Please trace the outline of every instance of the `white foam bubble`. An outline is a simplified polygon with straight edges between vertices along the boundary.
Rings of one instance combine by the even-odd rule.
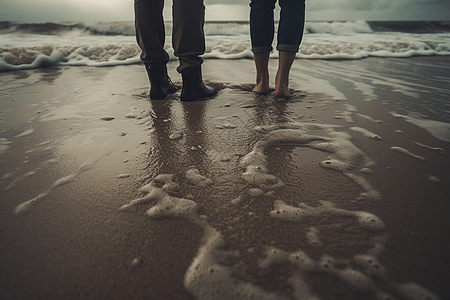
[[[257,186],[266,191],[277,189],[282,187],[283,183],[273,175],[268,174],[267,170],[265,166],[257,166],[251,165],[247,167],[246,172],[242,174],[242,178],[251,186]]]
[[[179,185],[174,180],[174,176],[171,174],[160,174],[150,182],[138,190],[146,195],[144,197],[138,198],[133,200],[129,203],[121,207],[120,210],[128,210],[134,206],[156,201],[156,204],[146,212],[147,216],[157,219],[172,217],[181,217],[196,220],[198,219],[198,205],[192,200],[170,196],[169,193],[175,192],[179,192]],[[210,183],[203,176],[199,175],[197,170],[192,169],[189,176],[199,181],[196,186],[202,186],[202,187],[210,185]]]
[[[9,139],[4,138],[0,138],[0,155],[4,153],[11,147],[8,145],[12,143],[8,140]]]
[[[72,182],[77,175],[78,174],[74,173],[59,179],[52,183],[52,186],[51,184],[50,188],[54,188],[59,187],[68,183]]]
[[[386,227],[384,223],[381,219],[371,213],[358,211],[356,212],[345,212],[345,214],[355,216],[362,227],[372,230],[377,231],[385,230],[387,228]]]
[[[0,56],[0,72],[4,71],[13,70],[23,70],[39,68],[45,66],[53,65],[57,64],[66,60],[64,53],[60,50],[55,50],[51,49],[51,53],[46,54],[46,47],[41,47],[44,48],[39,51],[28,49],[23,48],[19,49],[21,53],[17,56],[15,56],[10,53],[9,57],[5,59]],[[14,63],[9,63],[6,61],[12,62]]]
[[[198,205],[194,201],[187,199],[183,199],[166,195],[164,197],[160,198],[155,206],[154,206],[145,213],[150,217],[158,219],[170,217],[182,217],[190,219],[195,219],[198,217],[197,213],[198,209]]]
[[[382,140],[382,138],[378,135],[373,133],[366,129],[359,127],[351,127],[350,129],[352,130],[360,133],[365,137],[377,140]]]
[[[369,33],[373,32],[369,25],[364,21],[359,20],[359,21],[335,22],[307,22],[305,28],[306,32],[317,33],[343,34],[358,33]]]
[[[20,214],[24,213],[29,210],[32,206],[33,205],[48,196],[49,192],[45,192],[40,194],[34,198],[23,203],[19,205],[15,208],[15,211],[16,215],[20,215]]]
[[[360,117],[375,123],[382,123],[382,121],[380,120],[376,120],[370,116],[358,113],[357,112],[358,117],[359,115]]]
[[[369,168],[366,167],[359,170],[361,171],[359,172],[370,175],[374,175],[375,173],[375,171]]]
[[[444,149],[437,147],[433,147],[417,142],[413,142],[416,144],[421,147],[432,150],[436,151],[441,154],[444,154]]]
[[[404,155],[409,156],[418,160],[422,161],[426,161],[427,160],[423,157],[412,153],[408,150],[398,146],[392,146],[394,147],[390,147],[390,149],[396,152],[400,153]]]
[[[376,256],[369,255],[365,254],[366,255],[355,255],[354,257],[354,261],[363,269],[364,273],[369,275],[372,276],[376,276],[380,278],[387,279],[386,274],[386,269],[379,262]]]
[[[285,221],[302,222],[306,220],[307,218],[324,214],[329,214],[341,216],[351,216],[357,219],[362,228],[375,231],[380,231],[385,229],[385,225],[383,221],[374,215],[366,212],[356,211],[351,211],[335,208],[331,202],[325,201],[321,201],[319,206],[315,207],[309,206],[304,203],[300,203],[298,208],[291,206],[280,200],[274,202],[274,210],[270,212],[271,216]]]
[[[169,136],[170,141],[171,140],[175,140],[180,139],[183,137],[183,133],[181,132],[173,132],[175,133],[171,133]]]
[[[393,112],[390,113],[397,118],[401,118],[408,122],[413,124],[426,130],[435,137],[440,140],[446,142],[450,142],[450,124],[448,123],[432,120],[422,120],[408,116],[403,115]]]
[[[285,262],[290,262],[296,267],[294,273],[287,281],[293,284],[294,290],[293,299],[318,299],[312,293],[308,285],[304,280],[311,274],[327,274],[332,277],[338,282],[346,283],[351,290],[360,293],[373,297],[375,299],[394,299],[389,295],[378,289],[372,277],[382,278],[389,285],[395,288],[394,284],[386,279],[384,267],[379,264],[377,258],[366,254],[354,256],[355,262],[362,269],[361,271],[350,268],[346,262],[347,268],[337,268],[336,265],[343,262],[336,259],[329,255],[323,255],[320,259],[316,261],[307,256],[303,251],[299,251],[290,253],[271,247],[267,248],[267,257],[258,265],[262,268],[267,268],[275,264]]]
[[[241,161],[241,165],[247,168],[242,177],[250,185],[257,186],[267,192],[283,186],[283,183],[274,176],[270,174],[267,165],[267,158],[265,154],[266,149],[278,145],[293,145],[301,147],[307,147],[333,154],[336,158],[331,158],[320,163],[320,166],[337,171],[349,173],[355,166],[367,167],[371,166],[375,163],[351,142],[352,137],[347,132],[338,132],[333,129],[340,126],[290,122],[269,126],[260,126],[254,129],[264,134],[263,138],[255,144],[253,148]],[[381,195],[373,189],[371,185],[365,180],[355,175],[350,175],[349,178],[362,187],[365,191],[362,196],[368,199],[380,199]]]
[[[151,115],[151,111],[144,110],[140,110],[136,108],[133,108],[130,113],[129,112],[126,116],[126,118],[131,118],[142,119]]]
[[[342,172],[346,171],[350,171],[352,168],[353,167],[349,164],[336,159],[326,159],[318,164],[324,168],[329,169],[336,171]]]
[[[131,266],[135,267],[141,264],[143,260],[141,260],[143,259],[139,257],[139,258],[132,259],[134,260],[131,262]]]
[[[377,200],[382,199],[382,195],[372,187],[372,185],[366,180],[362,177],[351,173],[345,172],[344,175],[355,183],[363,189],[364,191],[361,195],[359,199],[360,200],[364,199],[368,199]]]
[[[379,96],[374,93],[374,87],[370,85],[360,82],[353,82],[355,86],[355,89],[361,91],[364,97],[364,101],[368,102],[373,100],[377,100]]]
[[[34,131],[33,129],[29,129],[25,131],[20,134],[15,136],[17,138],[25,136],[30,134],[34,132]]]
[[[53,189],[54,189],[71,182],[79,175],[84,172],[92,168],[94,164],[89,162],[81,165],[77,168],[76,172],[72,173],[53,182],[46,191],[40,194],[34,198],[23,203],[17,206],[15,210],[16,215],[19,215],[27,211],[34,205],[49,195]],[[26,177],[32,176],[37,172],[32,171],[20,177],[9,186],[14,187],[16,183]]]
[[[17,178],[10,184],[5,188],[5,191],[16,187],[18,183],[19,183],[30,177],[35,175],[39,169],[38,167],[38,169],[31,171],[28,172],[22,175]]]
[[[442,181],[438,178],[432,175],[428,175],[427,178],[428,181],[438,183],[442,183]]]
[[[302,83],[302,90],[303,90],[309,93],[318,94],[324,94],[330,97],[330,98],[338,101],[343,100],[347,100],[346,96],[342,93],[334,86],[329,82],[319,77],[314,77],[303,73],[299,75],[300,79],[299,79]],[[304,57],[304,55],[298,52],[297,57]],[[313,54],[309,57],[313,58]]]
[[[353,113],[350,111],[339,112],[336,116],[333,117],[336,119],[343,119],[347,121],[349,123],[354,123],[354,121],[351,116]]]
[[[2,180],[6,180],[12,177],[13,174],[11,173],[7,173],[3,175]]]
[[[186,273],[184,281],[185,288],[199,300],[205,300],[216,299],[220,300],[239,299],[259,299],[266,300],[289,299],[279,294],[266,291],[259,287],[248,282],[243,281],[237,278],[232,275],[232,268],[223,265],[217,262],[225,259],[226,257],[233,254],[223,250],[223,239],[220,233],[211,227],[207,227],[205,230],[204,242]]]
[[[252,188],[248,190],[249,195],[252,197],[259,197],[264,195],[264,191],[262,189],[256,188]]]
[[[188,181],[188,183],[193,185],[199,187],[203,188],[209,186],[213,184],[213,181],[206,177],[202,175],[200,175],[199,170],[195,169],[190,169],[186,174],[186,178]]]

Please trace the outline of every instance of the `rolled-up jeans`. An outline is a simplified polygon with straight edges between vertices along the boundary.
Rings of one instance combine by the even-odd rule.
[[[202,0],[173,0],[173,7],[172,12],[173,20],[172,43],[175,52],[174,53],[179,59],[179,66],[176,71],[181,72],[186,69],[199,66],[204,62],[200,56],[205,52],[204,24],[205,12],[205,7]],[[134,0],[136,37],[137,42],[142,51],[140,58],[147,66],[165,66],[169,60],[169,54],[164,50],[165,38],[165,27],[163,15],[164,0]]]
[[[277,35],[277,51],[283,51],[298,52],[302,40],[305,20],[305,0],[278,0],[281,9]],[[274,23],[274,12],[276,0],[251,0],[250,7],[250,33],[253,53],[265,53],[273,51],[272,44],[274,37],[275,28]]]

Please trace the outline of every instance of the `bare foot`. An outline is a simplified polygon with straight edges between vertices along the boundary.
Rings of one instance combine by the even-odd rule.
[[[268,73],[263,76],[258,74],[257,77],[257,81],[256,85],[253,90],[253,92],[255,92],[259,94],[265,94],[269,93],[269,75]]]
[[[265,94],[269,92],[269,76],[268,67],[269,57],[270,53],[254,53],[254,57],[257,74],[256,79],[256,85],[252,92],[255,92],[261,94]]]
[[[296,52],[283,51],[279,51],[279,65],[275,81],[276,90],[275,95],[276,98],[288,98],[292,96],[288,88],[289,82],[289,77],[290,69],[293,63],[295,58]]]
[[[277,98],[288,98],[292,96],[289,90],[288,86],[289,82],[289,78],[287,78],[283,76],[280,75],[280,73],[277,73],[276,77],[276,81],[275,83],[276,87],[275,96]]]

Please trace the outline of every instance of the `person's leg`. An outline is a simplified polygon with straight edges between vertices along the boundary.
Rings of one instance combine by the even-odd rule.
[[[268,65],[270,52],[272,51],[272,44],[274,36],[274,9],[276,0],[252,0],[250,4],[251,9],[250,12],[250,31],[252,47],[252,52],[254,53],[254,57],[256,70],[256,85],[253,91],[259,93],[269,93],[269,78]]]
[[[276,83],[275,81],[276,88],[275,97],[287,97],[291,96],[288,88],[289,82],[289,76],[290,70],[295,58],[295,56],[299,49],[303,36],[305,17],[305,4],[304,0],[278,0],[281,8],[279,25],[278,30],[277,45],[277,49],[279,52],[279,65],[276,77]]]
[[[270,52],[266,52],[268,53],[254,53],[254,58],[256,69],[256,85],[253,91],[262,94],[268,93],[269,91],[269,78],[268,65]]]
[[[175,53],[174,53],[179,59],[179,66],[176,70],[181,73],[186,69],[202,66],[203,61],[200,56],[204,54],[205,50],[204,25],[205,11],[205,7],[202,0],[173,0],[173,8],[172,12],[173,16],[173,27],[172,42]]]
[[[181,101],[193,101],[211,97],[216,95],[217,91],[213,88],[206,87],[203,82],[202,77],[201,66],[203,59],[199,56],[205,53],[204,23],[205,13],[205,7],[202,0],[173,0],[173,30],[172,41],[175,54],[179,59],[179,66],[176,70],[182,74],[183,86],[181,96]]]
[[[279,63],[278,70],[276,75],[275,84],[276,89],[275,93],[275,97],[280,98],[286,98],[291,96],[288,88],[289,82],[289,77],[290,69],[293,63],[295,58],[296,52],[284,51],[279,51]]]
[[[162,13],[164,5],[164,0],[135,0],[134,4],[135,10],[135,18],[136,36],[137,42],[142,51],[141,58],[145,66],[150,82],[150,88],[149,97],[152,99],[163,99],[168,95],[178,90],[172,83],[168,76],[166,64],[169,60],[169,56],[164,49],[165,39],[165,27]]]
[[[165,66],[169,60],[169,57],[167,53],[164,49],[165,39],[165,29],[163,17],[164,0],[134,0],[135,18],[135,25],[137,42],[142,51],[141,55],[141,59],[147,66]]]

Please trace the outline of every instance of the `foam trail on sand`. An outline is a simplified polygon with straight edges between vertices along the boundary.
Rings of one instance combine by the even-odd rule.
[[[367,181],[358,175],[351,173],[354,168],[369,168],[373,166],[374,162],[369,158],[359,149],[352,144],[350,135],[344,132],[338,132],[333,129],[337,126],[305,123],[293,123],[284,123],[272,126],[257,127],[256,130],[266,133],[262,140],[256,143],[252,151],[242,159],[241,164],[246,170],[242,177],[247,183],[260,189],[267,193],[283,186],[283,183],[269,173],[267,166],[267,159],[264,152],[268,148],[275,145],[293,145],[301,147],[307,147],[326,152],[335,157],[321,162],[319,166],[341,172],[361,187],[365,191],[361,195],[360,199],[380,199],[381,195],[376,191],[372,187]]]
[[[0,155],[4,153],[10,148],[9,144],[13,143],[8,140],[9,139],[4,138],[0,138]]]
[[[300,203],[298,208],[285,204],[282,200],[276,200],[274,206],[274,210],[270,212],[270,216],[283,220],[297,222],[304,222],[310,217],[325,214],[330,214],[342,216],[351,216],[356,218],[362,227],[369,230],[380,231],[387,229],[385,225],[379,218],[372,214],[366,212],[350,211],[336,208],[331,202],[325,201],[321,201],[319,207],[312,207],[302,203]]]
[[[42,200],[48,196],[52,191],[52,190],[68,183],[72,182],[77,176],[93,167],[93,163],[85,163],[80,165],[75,172],[67,176],[61,178],[53,182],[47,190],[34,198],[23,203],[15,207],[15,211],[16,215],[20,215],[26,212],[38,202]]]
[[[378,258],[385,246],[388,236],[386,224],[374,214],[363,211],[353,211],[339,208],[329,201],[320,201],[318,206],[311,206],[300,202],[297,207],[289,205],[280,200],[274,201],[273,210],[268,212],[266,217],[308,226],[316,220],[327,220],[338,223],[343,221],[354,230],[358,227],[362,234],[368,234],[371,247],[367,252],[350,254],[350,259],[339,259],[325,253],[317,259],[310,258],[302,249],[291,252],[284,251],[273,246],[266,246],[265,256],[260,259],[257,267],[263,272],[270,272],[271,267],[278,264],[288,264],[293,267],[292,272],[285,279],[287,284],[292,287],[292,293],[287,295],[277,291],[270,291],[260,286],[234,276],[243,266],[239,263],[240,253],[227,250],[226,240],[222,232],[212,227],[208,222],[207,216],[199,215],[201,209],[195,201],[182,197],[178,183],[172,174],[160,174],[139,190],[146,196],[134,200],[119,209],[128,211],[136,205],[151,203],[151,207],[145,214],[152,219],[171,218],[180,218],[189,220],[201,226],[205,230],[202,244],[184,276],[184,287],[198,300],[220,299],[291,299],[322,300],[310,285],[309,276],[330,276],[339,284],[346,285],[352,293],[363,294],[373,299],[394,299],[389,293],[377,286],[379,282],[390,291],[398,294],[409,300],[422,299],[439,299],[434,294],[414,283],[400,283],[393,280],[389,272],[380,262]],[[253,166],[257,164],[261,166],[256,173],[262,172],[261,176],[257,174],[247,181],[250,185],[261,185],[270,190],[274,186],[266,183],[278,183],[279,181],[267,173],[266,160],[261,148],[256,148],[243,159],[244,165]],[[306,131],[313,129],[303,124],[284,124],[288,127],[302,128],[304,131],[288,134],[291,138],[279,137],[278,141],[302,143],[307,145],[313,141],[322,141],[330,138],[307,135]],[[211,185],[212,181],[199,173],[195,168],[185,173],[188,182],[199,188],[205,188]],[[320,237],[328,234],[317,227],[310,227],[306,237],[313,247],[324,247],[328,240],[321,241]],[[309,124],[317,129],[315,133],[324,132],[333,135],[333,126],[322,126]],[[279,129],[271,128],[277,133],[264,139],[265,145],[280,134]],[[180,197],[168,195],[177,193]],[[350,218],[356,222],[349,222]]]
[[[392,115],[397,118],[401,118],[410,123],[422,128],[426,130],[435,137],[440,140],[446,142],[450,143],[450,124],[443,122],[431,120],[421,120],[408,116],[402,115],[397,113],[391,112]]]
[[[364,101],[369,102],[367,101],[377,100],[378,98],[378,96],[374,93],[374,89],[373,86],[360,82],[354,82],[355,87],[356,89],[361,91],[364,97]]]
[[[390,148],[390,149],[394,151],[416,159],[421,161],[425,161],[427,160],[423,157],[412,153],[410,151],[398,146],[394,146]]]
[[[378,120],[376,120],[370,116],[357,113],[358,117],[359,115],[360,117],[375,123],[382,123],[382,121]]]
[[[444,154],[444,149],[437,147],[433,147],[417,142],[413,142],[416,144],[421,147],[432,150],[436,151],[441,154]]]
[[[361,133],[364,136],[373,139],[378,140],[382,140],[382,138],[380,136],[373,133],[366,129],[359,127],[351,127],[350,129],[357,132]]]
[[[30,130],[27,130],[20,134],[16,136],[15,137],[17,138],[25,136],[31,134],[34,130],[32,129],[28,129]]]

